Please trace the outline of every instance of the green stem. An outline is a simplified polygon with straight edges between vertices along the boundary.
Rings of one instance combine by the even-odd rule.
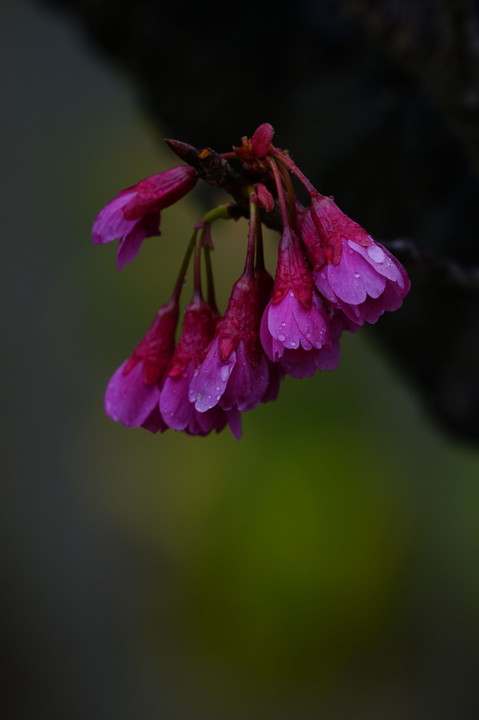
[[[172,299],[176,302],[178,302],[180,297],[184,279],[187,271],[193,249],[195,245],[197,234],[197,230],[195,229],[191,237],[185,253],[181,267],[173,290]]]
[[[194,295],[201,297],[201,254],[203,243],[203,239],[205,231],[205,227],[204,225],[198,229],[196,233],[195,244],[194,271]]]
[[[231,217],[229,213],[229,204],[223,204],[225,205],[220,205],[207,212],[202,218],[201,223],[210,224],[215,221],[219,219],[230,219]]]

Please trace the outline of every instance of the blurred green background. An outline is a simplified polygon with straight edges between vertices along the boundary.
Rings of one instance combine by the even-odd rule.
[[[175,163],[140,112],[130,81],[91,51],[66,18],[22,0],[1,5],[3,206],[2,233],[4,462],[1,517],[2,633],[5,662],[3,697],[6,718],[331,718],[473,718],[479,710],[477,681],[479,626],[479,454],[441,434],[366,330],[343,339],[341,368],[309,379],[284,381],[278,400],[243,416],[243,439],[237,443],[228,432],[206,438],[193,438],[172,432],[155,436],[115,424],[103,415],[103,391],[108,378],[141,339],[157,309],[168,297],[192,226],[203,212],[197,195],[164,213],[162,238],[147,240],[134,264],[118,272],[114,246],[93,247],[90,226],[98,210],[122,188]],[[247,227],[241,222],[215,226],[215,267],[223,309],[229,288],[241,271]],[[274,236],[268,238],[269,268],[274,269]]]

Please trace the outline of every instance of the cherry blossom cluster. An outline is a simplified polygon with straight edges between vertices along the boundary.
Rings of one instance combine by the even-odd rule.
[[[105,393],[105,413],[128,427],[143,427],[155,433],[169,428],[203,436],[228,426],[237,439],[241,434],[241,413],[277,398],[281,381],[288,374],[296,378],[313,375],[317,370],[335,370],[340,359],[340,337],[344,331],[354,332],[365,323],[376,323],[383,312],[399,309],[411,285],[405,270],[394,256],[338,208],[333,199],[318,192],[285,151],[272,145],[273,128],[264,123],[234,151],[219,156],[252,181],[243,184],[244,207],[235,202],[211,210],[194,228],[170,299],[159,309],[150,328],[130,357],[114,372]],[[117,263],[120,269],[133,260],[145,238],[160,234],[161,212],[193,189],[200,175],[196,168],[184,164],[148,178],[119,193],[98,215],[92,229],[93,242],[100,245],[118,239]],[[219,218],[237,218],[239,213],[248,216],[249,227],[244,270],[232,289],[224,315],[217,308],[213,283],[211,225]],[[262,224],[275,214],[280,220],[281,234],[274,280],[264,265]],[[191,257],[194,265],[193,295],[185,310],[181,335],[177,338],[181,294]],[[310,207],[303,206],[297,199],[292,178],[306,189]],[[202,275],[206,275],[207,289],[203,292]]]

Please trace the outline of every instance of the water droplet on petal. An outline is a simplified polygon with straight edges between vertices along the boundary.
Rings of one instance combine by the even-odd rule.
[[[357,280],[360,276],[360,274],[358,273],[354,273],[354,276]]]
[[[384,251],[377,245],[372,245],[367,248],[367,253],[371,260],[379,264],[384,262],[386,258]]]
[[[220,376],[222,381],[225,382],[228,380],[230,372],[229,373],[229,368],[226,366],[222,366],[221,370],[220,371]]]
[[[278,339],[280,342],[284,342],[286,338],[284,334],[279,334],[278,337]]]
[[[320,275],[321,279],[324,279],[322,280],[326,279],[326,273],[322,272]]]
[[[309,332],[307,332],[306,335],[307,338],[310,338],[311,337],[311,333]]]
[[[195,369],[194,373],[194,377],[197,377],[199,373],[199,370],[197,369]]]
[[[294,348],[296,345],[295,341],[290,341],[290,346]]]
[[[290,297],[294,297],[294,293],[291,289],[289,293]]]

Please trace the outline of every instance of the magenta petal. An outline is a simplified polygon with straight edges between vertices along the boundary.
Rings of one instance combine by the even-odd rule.
[[[239,440],[242,436],[241,417],[240,413],[236,407],[226,412],[227,416],[227,420],[231,431],[235,439]]]
[[[244,342],[240,340],[236,349],[236,362],[229,378],[225,391],[220,400],[221,407],[228,411],[235,406],[241,411],[247,411],[254,408],[260,403],[268,385],[268,367],[266,357],[261,353],[258,365],[254,366],[247,359],[244,346]]]
[[[157,384],[147,385],[143,382],[143,363],[139,362],[125,375],[123,371],[127,361],[125,361],[117,370],[108,383],[105,395],[105,412],[114,420],[120,422],[127,427],[138,427],[142,425],[158,404],[159,398],[159,390]]]
[[[192,421],[194,413],[194,405],[189,401],[188,396],[189,385],[193,374],[194,366],[190,363],[187,371],[183,373],[180,377],[166,377],[160,395],[160,410],[166,424],[171,428],[178,431],[184,430]]]
[[[203,413],[201,413],[195,410],[195,416],[197,424],[201,430],[201,434],[205,435],[209,434],[212,430],[219,432],[224,428],[227,422],[227,414],[223,409],[218,406],[216,406]]]
[[[92,231],[92,239],[95,244],[104,244],[125,236],[133,229],[139,220],[128,220],[124,217],[123,210],[135,194],[135,189],[122,192],[103,208],[97,216],[93,224]]]
[[[290,350],[286,349],[280,361],[281,365],[288,374],[295,378],[310,377],[314,375],[317,369],[316,363],[316,359],[320,351],[318,350],[313,350],[307,351],[302,348],[298,348],[297,350]]]
[[[359,254],[345,244],[343,248],[341,259],[338,265],[328,264],[326,268],[327,277],[331,288],[335,295],[342,301],[350,304],[357,305],[365,301],[367,296],[378,297],[384,290],[386,280],[384,276],[380,274]],[[357,247],[361,246],[353,244]]]
[[[339,339],[337,338],[332,340],[330,346],[322,348],[319,352],[316,359],[316,368],[321,371],[328,371],[336,369],[338,367],[340,360],[340,346]]]
[[[265,353],[270,360],[274,362],[278,358],[274,356],[273,339],[270,332],[268,328],[268,323],[269,303],[266,309],[263,314],[261,322],[260,331],[260,338],[263,349]]]
[[[268,329],[272,337],[284,346],[298,348],[300,344],[300,334],[298,326],[295,319],[295,310],[298,303],[292,290],[278,303],[271,302],[267,308],[268,318]]]
[[[142,424],[141,426],[154,434],[158,432],[165,432],[168,428],[161,415],[158,406],[155,406],[152,412]]]
[[[277,357],[281,357],[282,353],[274,344],[274,340],[278,341],[288,349],[297,349],[301,347],[308,351],[314,348],[319,349],[329,342],[330,336],[328,324],[324,314],[321,301],[318,295],[313,292],[310,309],[306,309],[296,298],[291,290],[278,304],[270,303],[268,310],[268,328],[273,338],[273,352],[276,352]]]
[[[378,243],[374,242],[369,247],[363,247],[355,242],[349,241],[350,248],[360,255],[373,267],[376,272],[391,281],[399,284],[401,288],[404,287],[404,279],[401,273],[402,266],[400,264],[388,250]]]
[[[203,363],[195,373],[191,382],[189,392],[189,401],[195,404],[195,408],[200,412],[204,412],[217,404],[223,394],[236,361],[236,353],[233,351],[226,361],[220,360],[218,353],[218,337],[212,343]]]
[[[268,385],[264,394],[260,401],[264,403],[276,401],[279,393],[280,384],[286,373],[282,366],[277,362],[273,362],[268,359],[268,377],[269,375]]]
[[[189,385],[194,371],[194,364],[190,363],[186,372],[179,378],[167,377],[162,388],[160,398],[160,407],[161,413],[167,425],[173,429],[179,431],[185,430],[192,435],[208,435],[213,429],[218,432],[224,428],[227,420],[225,411],[216,406],[204,412],[198,412],[188,398]]]
[[[313,278],[317,289],[321,296],[327,300],[331,303],[337,303],[338,299],[332,289],[329,282],[327,274],[327,266],[323,266],[321,270],[313,272]]]
[[[357,312],[363,322],[367,322],[373,325],[385,311],[393,311],[399,308],[402,304],[405,292],[393,283],[389,283],[386,287],[384,293],[378,298],[369,298],[357,308]]]

